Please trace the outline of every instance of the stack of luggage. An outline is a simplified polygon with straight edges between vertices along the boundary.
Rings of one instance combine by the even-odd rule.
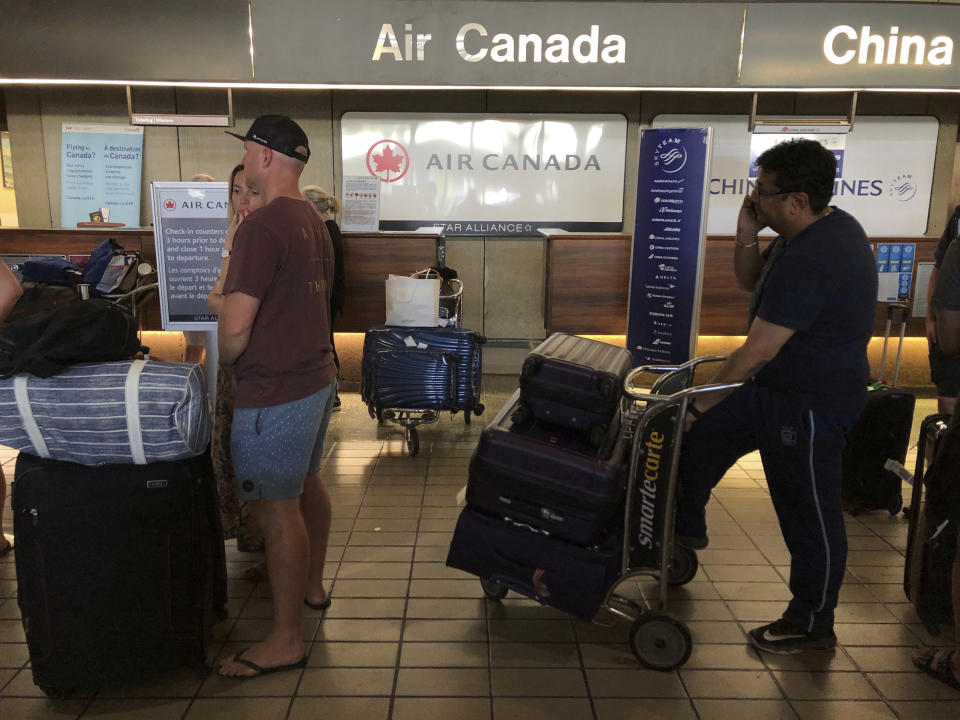
[[[502,596],[509,589],[587,620],[592,619],[621,570],[623,508],[630,440],[620,430],[620,402],[622,382],[632,363],[628,350],[584,338],[556,333],[534,350],[524,363],[519,388],[483,432],[470,463],[465,508],[460,515],[446,564],[481,577],[490,597]]]
[[[45,358],[44,377],[20,371],[0,381],[0,443],[18,450],[12,493],[18,597],[35,683],[51,697],[60,697],[107,682],[141,678],[155,671],[190,663],[202,668],[205,660],[204,640],[215,617],[226,617],[226,569],[219,510],[208,450],[211,428],[208,397],[200,365],[132,359],[75,363],[61,357],[41,357],[34,341],[27,367]],[[23,361],[22,345],[9,358]],[[77,304],[89,310],[98,301],[87,300]]]

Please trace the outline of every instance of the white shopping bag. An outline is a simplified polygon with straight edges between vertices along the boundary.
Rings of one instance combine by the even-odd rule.
[[[440,278],[422,279],[390,274],[386,281],[386,325],[432,327],[439,325],[439,310]]]

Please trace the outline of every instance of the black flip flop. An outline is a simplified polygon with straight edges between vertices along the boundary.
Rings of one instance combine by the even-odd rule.
[[[929,648],[933,653],[924,652],[920,658],[914,658],[914,664],[932,677],[960,692],[960,682],[952,670],[950,660],[957,651],[945,648]]]
[[[330,597],[328,596],[325,600],[320,603],[312,603],[304,597],[304,604],[308,607],[316,611],[322,611],[328,609],[331,605],[332,602]]]
[[[249,648],[245,648],[234,655],[231,660],[239,663],[255,671],[255,675],[226,675],[220,674],[221,677],[232,679],[249,679],[279,672],[296,669],[301,669],[306,667],[308,656],[304,655],[300,660],[294,663],[283,665],[267,667],[263,667],[242,657],[242,654]]]

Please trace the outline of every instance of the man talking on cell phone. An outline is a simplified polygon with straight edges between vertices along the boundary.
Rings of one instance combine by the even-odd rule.
[[[676,528],[678,544],[698,550],[708,545],[705,510],[712,489],[740,457],[759,448],[770,494],[791,559],[790,586],[792,598],[781,618],[748,633],[750,644],[762,651],[784,654],[835,647],[834,613],[845,568],[847,546],[841,499],[841,455],[846,435],[866,405],[869,371],[866,348],[873,332],[877,284],[876,264],[870,244],[861,225],[845,211],[829,206],[836,173],[836,157],[815,140],[801,139],[780,143],[759,156],[756,188],[745,198],[738,219],[734,253],[738,283],[754,293],[747,339],[723,364],[712,382],[744,384],[732,391],[700,395],[690,407],[680,461]],[[780,234],[766,260],[760,256],[758,234],[766,226]]]

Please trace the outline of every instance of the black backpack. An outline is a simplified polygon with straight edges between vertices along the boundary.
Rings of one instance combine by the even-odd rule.
[[[5,378],[24,372],[43,378],[51,377],[72,364],[85,362],[126,360],[147,349],[139,343],[137,322],[128,311],[107,300],[95,298],[62,306],[49,311],[29,316],[0,328],[0,377]]]

